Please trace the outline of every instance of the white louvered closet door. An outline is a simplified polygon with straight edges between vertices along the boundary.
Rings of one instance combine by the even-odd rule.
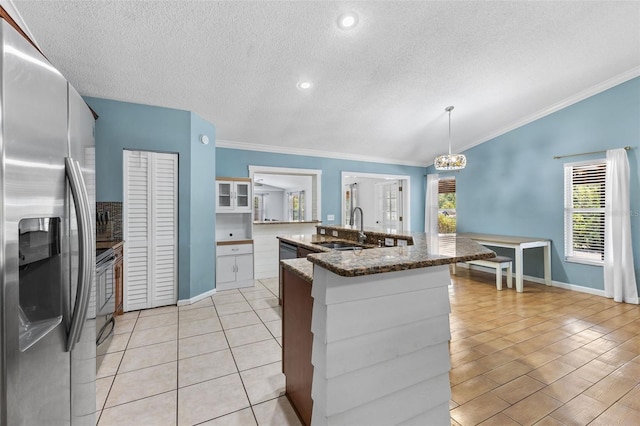
[[[153,239],[152,248],[152,269],[154,281],[151,297],[153,307],[175,304],[177,300],[177,194],[178,158],[177,154],[155,153],[153,157],[152,175],[153,193],[152,202],[153,208],[151,226]]]
[[[177,303],[177,185],[178,159],[177,154],[170,154],[124,150],[124,229],[125,249],[124,310],[129,311],[167,305]]]

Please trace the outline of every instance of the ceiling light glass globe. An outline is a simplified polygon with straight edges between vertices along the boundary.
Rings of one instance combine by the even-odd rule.
[[[358,16],[354,13],[346,13],[342,15],[341,15],[338,21],[338,24],[340,28],[344,29],[348,29],[352,28],[356,25],[358,21]]]

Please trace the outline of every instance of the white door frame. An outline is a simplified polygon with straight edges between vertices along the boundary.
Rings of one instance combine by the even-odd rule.
[[[312,194],[310,194],[312,202],[312,207],[311,211],[312,215],[311,219],[313,220],[322,221],[322,213],[321,208],[322,204],[321,199],[321,192],[322,170],[318,169],[288,168],[280,167],[249,165],[248,167],[249,175],[253,186],[254,178],[254,174],[267,174],[282,175],[305,176],[312,178]]]
[[[341,215],[345,210],[345,203],[344,196],[342,196],[344,187],[346,183],[346,179],[355,177],[370,178],[384,180],[397,180],[402,181],[402,186],[403,188],[402,195],[403,227],[402,232],[410,232],[411,221],[410,214],[410,196],[411,192],[410,187],[410,176],[406,175],[395,175],[385,174],[369,173],[349,171],[341,171],[341,178],[340,192],[341,196]],[[344,223],[344,218],[342,218],[340,223]]]

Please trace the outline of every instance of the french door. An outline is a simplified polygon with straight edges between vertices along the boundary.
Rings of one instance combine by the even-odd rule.
[[[375,199],[376,207],[376,223],[379,227],[400,232],[403,231],[403,208],[402,181],[390,181],[376,184]]]

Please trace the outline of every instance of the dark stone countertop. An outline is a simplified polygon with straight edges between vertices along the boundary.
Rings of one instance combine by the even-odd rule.
[[[311,262],[341,276],[352,277],[428,267],[480,259],[486,259],[496,257],[494,252],[468,238],[454,235],[433,235],[422,233],[411,233],[414,245],[403,247],[387,247],[358,250],[346,250],[342,251],[327,249],[313,243],[337,241],[337,238],[324,235],[305,235],[279,236],[280,240],[285,241],[320,252],[308,255],[307,259]],[[290,267],[300,266],[296,263]]]
[[[324,243],[339,242],[357,245],[360,245],[353,241],[332,236],[313,234],[302,234],[298,235],[294,235],[278,236],[277,238],[282,241],[317,252],[329,252],[333,251],[332,249],[323,247],[318,243]],[[372,245],[367,247],[373,247]]]
[[[290,271],[302,279],[310,283],[314,282],[313,281],[313,264],[305,258],[300,258],[296,259],[292,259],[282,260],[281,263],[284,267],[286,269]]]

